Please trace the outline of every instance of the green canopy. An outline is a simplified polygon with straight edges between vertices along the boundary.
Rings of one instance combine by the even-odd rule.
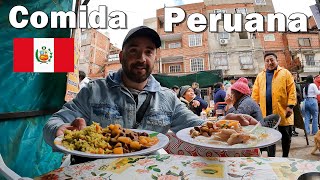
[[[223,82],[223,75],[222,70],[211,70],[209,71],[202,71],[192,74],[177,76],[168,75],[160,74],[153,74],[153,75],[157,81],[159,81],[162,86],[170,88],[174,86],[174,85],[181,86],[186,85],[190,85],[194,82],[200,83],[199,84],[201,89],[202,88],[209,87],[218,82]]]
[[[50,24],[44,28],[36,29],[29,23],[25,28],[17,29],[10,24],[8,17],[10,10],[17,5],[21,5],[28,9],[30,15],[24,15],[18,13],[17,18],[19,22],[23,19],[29,19],[31,14],[36,11],[42,11],[49,15],[51,11],[62,11],[66,12],[72,10],[72,0],[30,0],[26,1],[16,0],[11,1],[4,1],[0,6],[0,25],[1,29],[0,34],[1,39],[0,50],[0,75],[1,79],[0,88],[0,130],[1,134],[0,143],[0,153],[7,166],[22,177],[35,177],[56,169],[61,165],[63,154],[58,152],[52,152],[52,148],[43,140],[43,127],[51,115],[39,115],[35,116],[30,114],[35,112],[39,114],[48,110],[57,110],[61,108],[64,103],[64,97],[66,89],[66,81],[67,83],[66,73],[13,73],[13,42],[14,38],[53,38],[62,37],[66,38],[70,37],[70,29],[56,28],[51,30]],[[9,117],[11,112],[11,119],[6,119],[3,117]],[[0,180],[5,178],[0,175]],[[23,115],[23,118],[18,117]]]

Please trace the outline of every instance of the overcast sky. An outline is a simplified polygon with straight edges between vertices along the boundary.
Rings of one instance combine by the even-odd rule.
[[[130,29],[143,24],[143,19],[151,18],[156,16],[156,10],[164,7],[164,6],[171,6],[187,4],[199,2],[203,2],[203,0],[90,0],[89,5],[88,11],[97,10],[99,5],[106,5],[108,8],[108,14],[112,11],[117,10],[125,12],[127,15],[128,20],[127,21],[128,29]],[[315,4],[315,0],[273,0],[274,7],[276,12],[280,12],[284,13],[287,17],[291,14],[297,12],[301,12],[309,16],[312,14],[309,6]],[[109,35],[111,42],[117,46],[117,47],[121,47],[124,38],[128,30],[114,30],[110,28],[104,30],[99,30],[103,32],[107,31]]]

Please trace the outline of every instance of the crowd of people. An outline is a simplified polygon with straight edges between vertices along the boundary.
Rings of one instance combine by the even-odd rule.
[[[56,137],[62,135],[65,130],[80,130],[96,121],[104,128],[110,124],[119,124],[125,128],[136,128],[166,133],[170,130],[177,132],[182,129],[202,125],[205,121],[199,117],[202,110],[208,108],[208,103],[202,98],[198,82],[179,87],[175,86],[170,89],[164,87],[151,75],[156,59],[157,50],[161,45],[161,41],[157,32],[145,26],[139,26],[129,31],[123,42],[122,49],[119,56],[122,69],[104,78],[91,81],[82,87],[76,98],[64,105],[61,110],[55,113],[46,124],[43,131],[46,142],[54,148],[53,142]],[[294,122],[293,109],[297,104],[297,96],[294,79],[289,71],[279,66],[276,54],[268,53],[264,55],[265,69],[259,73],[252,87],[246,78],[233,79],[227,84],[221,82],[214,85],[213,98],[215,104],[221,103],[227,119],[239,120],[240,123],[255,124],[259,121],[262,125],[267,126],[274,121],[280,121],[278,128],[282,135],[282,141],[283,157],[288,157]],[[303,90],[305,101],[306,130],[310,133],[307,127],[311,116],[314,127],[312,127],[312,135],[318,130],[317,108],[315,96],[320,93],[317,86],[311,81],[312,76]],[[275,145],[267,148],[268,156],[275,156]],[[75,156],[72,160],[73,164],[89,160],[84,158]]]

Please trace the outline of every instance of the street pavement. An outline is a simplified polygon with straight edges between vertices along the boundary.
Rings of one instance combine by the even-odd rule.
[[[311,155],[311,151],[313,150],[314,146],[314,136],[308,136],[309,141],[309,145],[307,145],[306,139],[304,135],[304,131],[296,128],[296,131],[300,134],[296,137],[292,137],[292,141],[289,156],[289,158],[296,158],[308,160],[320,160],[320,151],[316,151],[316,153],[315,155]],[[282,157],[282,152],[281,141],[278,141],[276,145],[276,157]],[[267,154],[264,150],[262,156],[266,157],[268,155]]]

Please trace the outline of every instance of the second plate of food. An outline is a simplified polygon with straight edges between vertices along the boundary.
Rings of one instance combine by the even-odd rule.
[[[216,150],[244,150],[249,149],[266,147],[276,143],[276,142],[280,140],[282,136],[280,132],[274,129],[269,128],[260,126],[256,127],[252,125],[247,126],[243,126],[233,121],[228,121],[224,120],[216,123],[209,122],[209,127],[205,125],[194,127],[192,127],[181,130],[176,134],[178,138],[185,142],[198,146],[209,148]],[[251,133],[250,131],[254,128],[255,128]]]

